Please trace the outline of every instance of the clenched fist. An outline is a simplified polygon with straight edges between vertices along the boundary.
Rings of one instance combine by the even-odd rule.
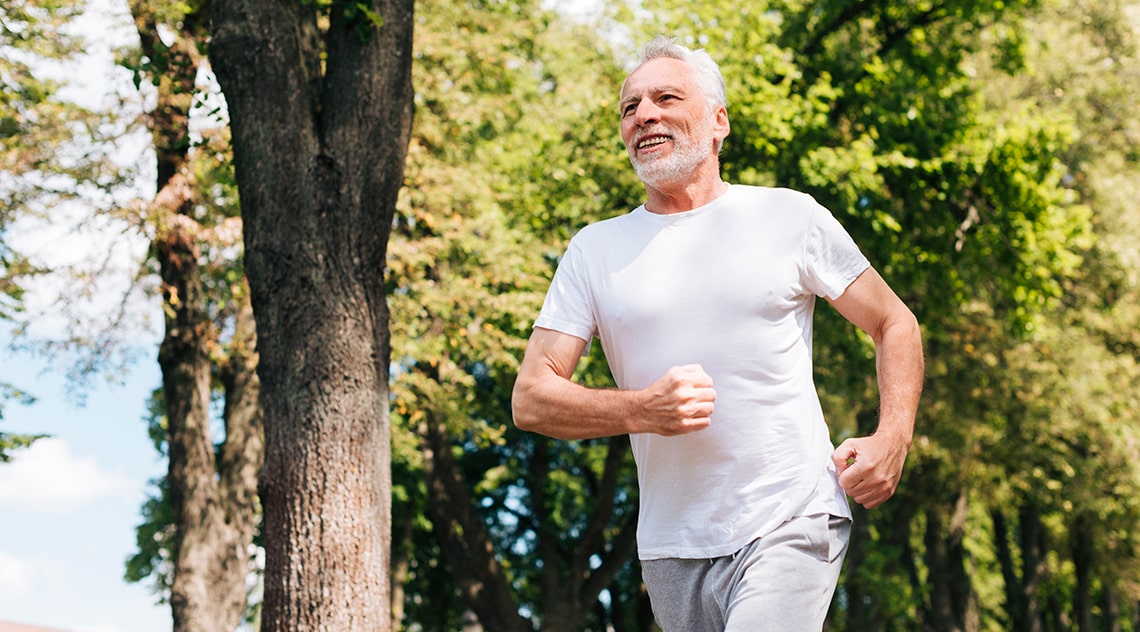
[[[872,436],[846,439],[833,453],[832,458],[837,470],[839,484],[851,498],[866,508],[871,509],[883,503],[893,495],[900,481],[909,445],[907,438],[884,433],[877,433]]]
[[[701,430],[710,426],[716,396],[712,379],[699,364],[674,366],[642,392],[645,398],[643,403],[645,431],[668,436],[680,435]]]

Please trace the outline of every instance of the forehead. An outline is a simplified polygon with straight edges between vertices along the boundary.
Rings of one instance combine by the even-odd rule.
[[[638,67],[627,76],[622,88],[621,97],[623,101],[630,98],[635,98],[658,91],[665,90],[698,91],[694,75],[694,70],[688,63],[681,60],[670,58],[659,58],[647,62]]]

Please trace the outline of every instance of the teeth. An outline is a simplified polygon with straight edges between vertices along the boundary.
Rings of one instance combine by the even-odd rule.
[[[664,137],[653,137],[639,142],[637,146],[640,150],[641,149],[658,145],[665,143],[668,139]]]

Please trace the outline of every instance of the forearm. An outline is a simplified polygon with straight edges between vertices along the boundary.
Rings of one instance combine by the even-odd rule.
[[[551,374],[543,377],[520,378],[515,385],[512,398],[512,409],[515,425],[521,429],[560,439],[586,439],[620,435],[638,431],[636,425],[638,402],[636,392],[608,389],[591,389],[559,376]]]
[[[924,362],[920,328],[914,316],[907,310],[905,316],[896,319],[884,329],[877,343],[877,376],[880,400],[879,421],[876,433],[893,435],[905,448],[909,448],[912,439],[915,419],[923,386]]]
[[[512,394],[512,413],[517,428],[561,439],[586,439],[647,432],[674,435],[697,431],[708,426],[714,407],[715,393],[710,378],[699,365],[674,366],[647,388],[633,390],[591,389],[571,381],[574,368],[586,344],[585,340],[550,330],[536,328],[528,344]]]

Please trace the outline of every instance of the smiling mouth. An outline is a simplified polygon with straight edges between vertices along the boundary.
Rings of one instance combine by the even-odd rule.
[[[665,143],[671,139],[666,136],[650,136],[652,137],[645,138],[637,142],[636,147],[639,150],[651,148]]]

